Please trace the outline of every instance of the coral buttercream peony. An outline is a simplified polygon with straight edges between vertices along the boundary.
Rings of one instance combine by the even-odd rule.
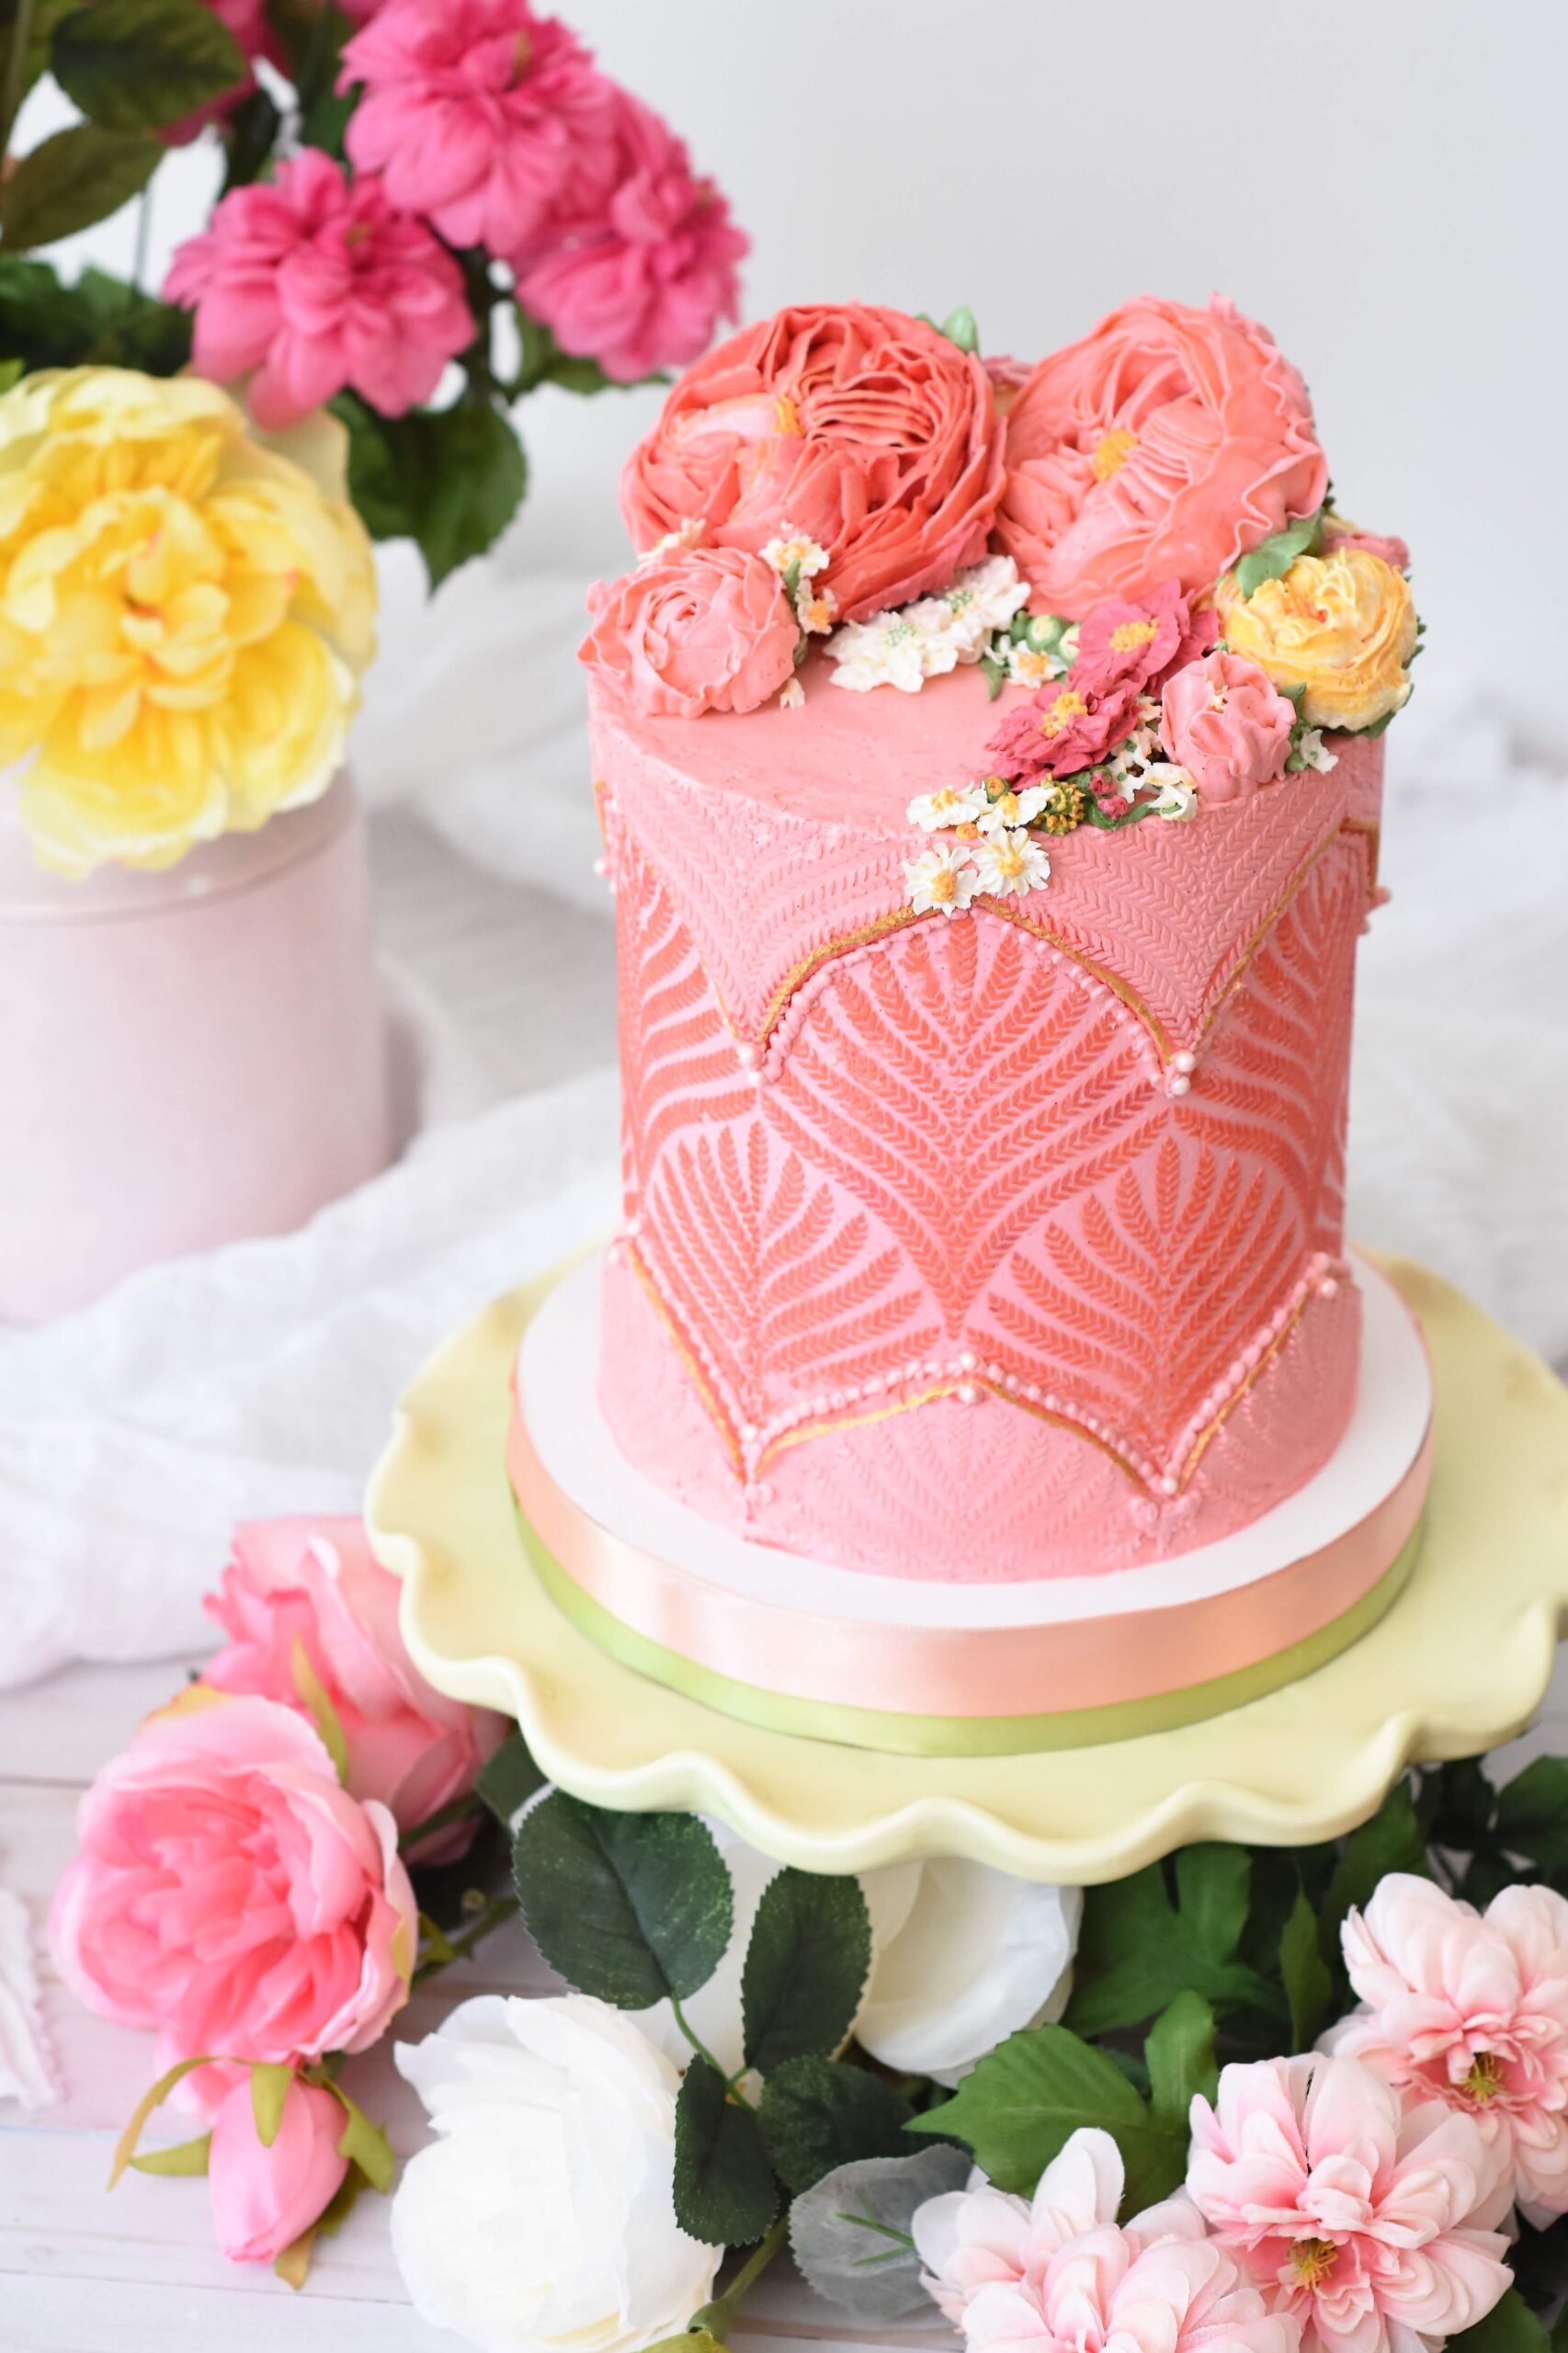
[[[1326,472],[1304,385],[1265,331],[1218,296],[1206,310],[1143,296],[1109,314],[1087,337],[1041,360],[1008,411],[1006,482],[996,520],[996,540],[1030,579],[1040,608],[1079,619],[1109,597],[1139,599],[1173,576],[1188,596],[1207,588],[1235,561],[1293,519],[1315,512],[1325,495]]]
[[[1351,1913],[1342,1932],[1346,1968],[1364,2007],[1332,2032],[1330,2048],[1366,2063],[1408,2098],[1434,2097],[1469,2116],[1506,2157],[1517,2202],[1538,2225],[1568,2211],[1568,1902],[1546,1887],[1510,1887],[1482,1914],[1419,1877],[1392,1873],[1381,1881],[1364,1914]]]
[[[673,390],[658,425],[631,455],[621,477],[621,507],[635,547],[645,550],[682,525],[699,520],[719,545],[757,551],[787,525],[829,551],[826,574],[842,619],[852,621],[949,585],[958,570],[983,557],[1002,481],[1004,429],[984,368],[932,327],[894,311],[845,305],[788,309],[729,339],[687,372]]]
[[[1089,689],[1102,695],[1119,687],[1131,686],[1157,694],[1165,677],[1209,652],[1218,637],[1218,620],[1210,608],[1193,614],[1176,581],[1162,583],[1141,600],[1111,599],[1093,609],[1082,622],[1071,672],[1071,684],[1080,691]]]
[[[600,216],[534,261],[517,261],[517,296],[527,313],[548,326],[563,351],[596,359],[610,378],[629,382],[667,367],[686,365],[706,348],[720,321],[735,316],[739,296],[737,267],[750,243],[732,221],[727,203],[710,180],[694,176],[686,147],[651,109],[622,95],[623,166]]]
[[[203,1681],[218,1689],[275,1699],[310,1714],[299,1688],[297,1649],[302,1652],[339,1719],[348,1750],[347,1788],[356,1798],[380,1800],[405,1833],[470,1790],[483,1764],[506,1736],[506,1719],[442,1696],[422,1678],[409,1657],[399,1629],[399,1582],[374,1558],[360,1519],[259,1522],[237,1529],[220,1591],[204,1605],[230,1639],[203,1671]],[[471,1832],[460,1826],[418,1849],[421,1862],[439,1860],[463,1850]]]
[[[1045,774],[1060,777],[1074,774],[1106,758],[1132,729],[1138,715],[1139,694],[1135,686],[1116,684],[1102,693],[1078,686],[1073,672],[1066,678],[1042,687],[1027,704],[1009,712],[986,745],[986,756],[996,773],[1012,781],[1028,781]]]
[[[620,97],[564,24],[535,14],[526,0],[388,0],[345,48],[339,87],[362,89],[345,136],[349,158],[359,171],[382,173],[392,203],[427,219],[456,246],[480,245],[499,257],[518,254],[557,222],[577,222],[602,210],[620,168]]]
[[[1245,597],[1231,577],[1220,583],[1218,603],[1223,637],[1233,651],[1256,663],[1280,688],[1301,689],[1301,718],[1320,728],[1362,730],[1381,722],[1403,707],[1412,688],[1407,668],[1418,643],[1417,620],[1410,589],[1403,574],[1377,554],[1344,546],[1330,555],[1299,557],[1282,577],[1267,581]]]
[[[1296,713],[1293,706],[1254,663],[1221,649],[1176,671],[1164,685],[1161,738],[1171,758],[1188,771],[1204,800],[1211,803],[1236,801],[1283,774]]]
[[[1301,2322],[1305,2353],[1415,2353],[1473,2325],[1491,2311],[1509,2286],[1506,2238],[1497,2227],[1508,2211],[1507,2181],[1475,2122],[1430,2101],[1404,2110],[1396,2093],[1369,2068],[1349,2058],[1309,2056],[1225,2067],[1215,2104],[1195,2098],[1187,2189],[1219,2240],[1234,2254],[1277,2309]]]
[[[458,263],[423,222],[395,210],[380,180],[347,177],[335,161],[308,148],[281,165],[273,181],[234,189],[215,207],[210,227],[177,249],[165,283],[165,298],[195,311],[193,358],[199,371],[223,383],[252,373],[246,394],[251,413],[265,428],[288,425],[348,386],[383,414],[397,415],[431,397],[449,361],[473,340],[474,329]]]
[[[597,587],[589,600],[595,624],[577,658],[608,681],[638,710],[655,715],[692,718],[707,710],[747,711],[778,692],[793,676],[800,630],[778,574],[761,556],[733,548],[673,548],[614,584]]]
[[[271,2261],[318,2221],[346,2178],[349,2161],[338,2152],[346,2126],[345,2108],[330,2090],[294,2080],[286,2092],[277,2132],[270,2145],[262,2143],[256,2126],[248,2075],[227,2091],[213,2116],[209,2159],[209,2184],[216,2238],[222,2252],[233,2261]]]
[[[106,1768],[80,1803],[79,1850],[59,1883],[51,1912],[51,1946],[62,1977],[81,2000],[117,2023],[158,2029],[161,2063],[200,2056],[280,2063],[370,2045],[406,1997],[416,1942],[416,1907],[386,1808],[361,1804],[341,1789],[322,1739],[291,1711],[266,1699],[227,1697],[198,1686],[140,1728],[129,1750]]]
[[[365,529],[338,490],[248,438],[244,415],[225,393],[195,377],[164,381],[119,369],[85,369],[31,374],[0,397],[0,762],[31,760],[19,788],[22,818],[41,863],[74,876],[109,858],[131,866],[162,867],[227,829],[247,830],[324,792],[336,768],[357,697],[355,676],[372,652],[376,579]],[[341,473],[346,438],[335,420],[323,419],[315,442]]]

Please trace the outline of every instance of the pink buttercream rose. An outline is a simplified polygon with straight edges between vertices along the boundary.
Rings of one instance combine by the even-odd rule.
[[[556,19],[537,16],[525,0],[389,0],[344,48],[340,89],[363,88],[345,136],[349,157],[359,171],[382,173],[392,203],[426,218],[456,246],[478,245],[501,257],[518,254],[553,223],[598,214],[620,170],[621,118],[619,94],[569,29]]]
[[[1342,1935],[1351,1984],[1365,2006],[1325,2039],[1335,2052],[1359,2059],[1409,2098],[1436,2098],[1471,2119],[1509,2165],[1516,2197],[1531,2222],[1541,2224],[1568,2211],[1568,1902],[1544,1886],[1505,1889],[1483,1913],[1411,1874],[1391,1874],[1381,1881],[1364,1914],[1351,1912]]]
[[[850,305],[790,308],[727,340],[679,379],[654,429],[634,450],[621,475],[621,509],[635,546],[645,550],[685,524],[701,521],[714,544],[757,551],[785,528],[816,540],[830,555],[825,575],[843,618],[851,621],[949,585],[957,570],[983,555],[1002,479],[1004,429],[983,366],[930,326],[894,311]]]
[[[262,1699],[228,1697],[198,1686],[141,1726],[129,1750],[108,1766],[80,1802],[78,1853],[59,1882],[50,1915],[52,1949],[61,1976],[82,2002],[118,2023],[158,2030],[161,2064],[200,2056],[283,2063],[372,2044],[406,1997],[416,1942],[416,1903],[396,1848],[396,1825],[383,1805],[360,1803],[340,1787],[319,1735],[291,1710]]]
[[[1135,686],[1118,682],[1102,692],[1077,684],[1074,670],[1064,678],[1046,684],[1023,706],[1010,710],[986,745],[986,756],[995,773],[1010,780],[1028,781],[1043,775],[1066,778],[1107,758],[1137,723],[1140,697]],[[1119,814],[1127,802],[1108,813]]]
[[[655,715],[693,718],[707,710],[744,711],[755,709],[780,689],[793,675],[800,630],[778,574],[758,555],[727,546],[675,549],[648,562],[615,584],[597,587],[589,600],[595,624],[577,658],[609,682],[638,710]]]
[[[1165,684],[1162,703],[1162,740],[1170,757],[1188,771],[1205,801],[1236,801],[1283,774],[1296,710],[1256,664],[1221,649],[1175,672]]]
[[[1327,478],[1304,385],[1264,330],[1217,296],[1206,311],[1144,296],[1110,313],[1086,338],[1042,359],[1008,412],[1006,481],[996,519],[996,542],[1029,578],[1040,608],[1078,619],[1109,597],[1139,598],[1172,577],[1189,597],[1208,587],[1242,554],[1323,502]]]
[[[165,296],[195,311],[193,358],[199,372],[224,383],[254,369],[247,402],[264,428],[287,425],[349,386],[384,415],[398,415],[431,396],[448,362],[472,340],[474,330],[458,264],[423,223],[394,210],[379,180],[346,178],[339,165],[309,148],[281,165],[274,181],[236,189],[218,203],[208,229],[177,249],[165,283]]]
[[[1210,651],[1219,636],[1218,617],[1210,608],[1193,613],[1176,581],[1160,584],[1140,601],[1114,598],[1096,607],[1083,620],[1072,669],[1073,685],[1102,694],[1127,685],[1156,694],[1172,673]]]
[[[270,2146],[263,2144],[256,2128],[248,2076],[225,2093],[213,2117],[209,2158],[209,2184],[215,2233],[221,2251],[233,2262],[270,2262],[317,2222],[347,2177],[349,2162],[338,2153],[346,2124],[344,2107],[328,2089],[294,2081],[286,2093],[278,2131]]]
[[[727,203],[710,180],[694,176],[687,150],[656,114],[619,93],[623,153],[617,180],[601,212],[535,259],[517,257],[517,295],[525,310],[550,328],[563,351],[596,359],[608,376],[626,382],[692,360],[707,347],[720,320],[735,316],[740,293],[736,267],[750,242],[732,221]]]
[[[1398,571],[1408,574],[1411,566],[1409,545],[1400,537],[1366,531],[1347,518],[1331,513],[1324,516],[1321,552],[1326,555],[1342,549],[1354,549],[1377,556]]]
[[[238,1528],[221,1588],[203,1605],[230,1640],[204,1669],[203,1681],[219,1689],[278,1700],[310,1717],[299,1686],[296,1650],[301,1647],[341,1722],[347,1748],[349,1790],[357,1799],[380,1801],[405,1833],[466,1792],[506,1733],[505,1718],[441,1696],[416,1672],[399,1631],[399,1582],[375,1560],[360,1519],[345,1518],[255,1523]],[[460,1825],[419,1847],[420,1861],[438,1861],[463,1850],[472,1831]]]
[[[1404,2110],[1396,2093],[1368,2067],[1349,2058],[1310,2056],[1224,2067],[1215,2104],[1195,2098],[1187,2190],[1220,2242],[1232,2252],[1277,2309],[1301,2322],[1304,2353],[1404,2353],[1420,2342],[1436,2345],[1483,2319],[1508,2288],[1507,2241],[1497,2227],[1509,2211],[1507,2182],[1474,2120],[1429,2101]]]

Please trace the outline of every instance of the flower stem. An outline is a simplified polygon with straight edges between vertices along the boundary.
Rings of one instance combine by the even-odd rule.
[[[672,1995],[670,1999],[672,2014],[677,2026],[697,2056],[702,2060],[720,2076],[735,2103],[744,2108],[755,2109],[755,2104],[742,2089],[740,2074],[732,2076],[721,2064],[712,2052],[697,2035],[686,2018],[679,1999]]]
[[[452,1961],[469,1957],[485,1936],[520,1910],[519,1898],[507,1893],[494,1898],[462,1934],[449,1939],[448,1951],[439,1958],[431,1958],[414,1970],[411,1985],[420,1985]]]
[[[401,1833],[398,1840],[400,1851],[406,1855],[427,1838],[483,1811],[481,1803],[472,1792],[467,1792],[445,1804],[410,1828]]]
[[[17,0],[2,83],[0,86],[0,160],[6,156],[25,92],[27,59],[31,38],[34,0]]]
[[[746,2294],[785,2245],[788,2236],[789,2214],[787,2208],[778,2217],[724,2292],[693,2314],[689,2328],[703,2329],[722,2344],[727,2342],[728,2330]]]

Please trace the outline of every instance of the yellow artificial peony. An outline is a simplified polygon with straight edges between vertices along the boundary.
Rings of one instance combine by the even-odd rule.
[[[362,668],[372,654],[376,585],[368,537],[344,494],[341,431],[326,418],[300,447],[312,470],[252,438],[241,411],[219,388],[193,377],[161,381],[129,370],[92,368],[32,374],[0,397],[0,765],[28,762],[20,780],[21,813],[40,864],[78,877],[104,862],[158,869],[228,830],[251,830],[322,793],[339,762]]]
[[[1409,586],[1403,574],[1380,556],[1358,548],[1342,548],[1327,555],[1299,557],[1281,578],[1264,582],[1248,599],[1241,597],[1231,574],[1220,583],[1217,599],[1223,638],[1235,653],[1256,663],[1281,691],[1305,688],[1299,709],[1303,722],[1319,728],[1362,730],[1400,710],[1412,689],[1407,666],[1416,647],[1417,621]]]

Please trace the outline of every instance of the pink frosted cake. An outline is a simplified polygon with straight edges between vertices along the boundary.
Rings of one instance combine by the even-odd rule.
[[[1304,387],[1263,331],[1218,301],[1203,312],[1145,298],[1031,369],[978,359],[967,313],[945,327],[864,308],[790,311],[735,337],[683,378],[622,482],[637,569],[597,596],[588,661],[594,752],[619,930],[627,1212],[605,1263],[571,1279],[533,1324],[519,1362],[510,1465],[536,1556],[562,1603],[640,1668],[758,1721],[883,1746],[972,1749],[1100,1739],[1233,1704],[1331,1655],[1388,1605],[1413,1557],[1425,1487],[1429,1397],[1419,1344],[1381,1278],[1345,1256],[1342,1176],[1356,943],[1375,901],[1382,728],[1406,698],[1417,631],[1402,548],[1334,515]]]

